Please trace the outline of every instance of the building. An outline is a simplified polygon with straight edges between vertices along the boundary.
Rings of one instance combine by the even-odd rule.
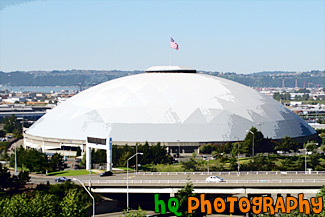
[[[212,143],[222,143],[233,141],[243,140],[248,130],[253,126],[262,131],[265,137],[279,140],[285,136],[289,136],[303,142],[316,136],[316,132],[298,116],[270,97],[260,93],[248,87],[232,81],[218,77],[196,73],[196,70],[174,66],[158,66],[147,69],[146,73],[124,77],[105,82],[81,92],[56,107],[41,118],[25,132],[25,146],[42,148],[46,152],[60,151],[68,155],[74,152],[77,146],[84,148],[86,137],[111,137],[114,144],[122,145],[127,144],[131,145],[147,141],[151,144],[160,142],[168,147],[171,152],[176,152],[181,148],[182,152],[191,152],[201,144]]]

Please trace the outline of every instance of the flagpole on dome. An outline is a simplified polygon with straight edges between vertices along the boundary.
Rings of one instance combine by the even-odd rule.
[[[170,53],[169,64],[171,67],[172,63],[172,49],[170,49]]]

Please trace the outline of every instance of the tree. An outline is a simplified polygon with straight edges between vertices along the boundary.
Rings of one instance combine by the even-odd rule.
[[[0,191],[2,191],[6,190],[6,189],[11,187],[12,185],[10,172],[9,172],[8,168],[4,167],[3,168],[1,163],[0,166]]]
[[[0,137],[5,137],[6,136],[6,132],[4,130],[0,130]]]
[[[18,175],[18,176],[14,175],[12,176],[13,188],[14,186],[15,190],[18,190],[20,188],[25,188],[23,187],[27,184],[26,183],[30,181],[31,177],[29,176],[29,172],[27,171],[20,171]]]
[[[81,148],[79,146],[77,147],[76,156],[81,156]]]
[[[5,117],[3,120],[4,126],[4,130],[8,133],[13,133],[15,129],[19,131],[20,133],[22,129],[20,124],[15,116],[16,115],[13,115],[9,117]]]
[[[271,171],[275,169],[275,164],[274,164],[269,156],[263,156],[261,153],[254,158],[254,160],[250,160],[248,164],[245,164],[241,165],[241,170],[246,171],[244,170],[259,171]]]
[[[13,190],[11,189],[17,190],[22,187],[24,187],[25,184],[30,181],[30,179],[29,172],[25,171],[21,171],[18,175],[19,176],[13,175],[11,176],[10,172],[9,172],[8,168],[4,167],[3,168],[1,163],[0,166],[0,192],[3,192],[9,190]]]
[[[183,189],[181,189],[177,192],[176,197],[178,199],[179,203],[179,207],[178,212],[182,212],[182,216],[191,217],[200,217],[204,215],[200,212],[194,211],[192,213],[188,213],[188,197],[196,197],[196,194],[193,193],[193,188],[194,190],[193,184],[192,184],[189,179],[186,185],[185,185]]]
[[[244,153],[250,156],[252,156],[253,150],[253,137],[254,139],[254,154],[260,153],[264,150],[262,148],[262,144],[264,137],[264,135],[254,127],[252,127],[247,133],[245,138],[243,142],[241,144],[241,148],[240,146],[241,153]],[[253,133],[253,134],[251,133],[252,131]]]
[[[60,203],[60,206],[62,210],[61,215],[64,216],[78,216],[82,217],[83,216],[87,216],[86,213],[87,208],[91,203],[84,197],[85,193],[83,193],[77,189],[69,189],[67,193],[63,199]]]
[[[50,172],[55,171],[64,170],[64,165],[63,156],[61,154],[57,153],[55,153],[51,158],[49,162],[49,169],[48,169]]]
[[[299,147],[289,136],[285,136],[285,137],[281,139],[281,143],[277,143],[277,144],[275,148],[276,151],[281,151],[288,152],[292,151],[296,152],[297,151]]]
[[[48,167],[48,161],[47,156],[43,153],[37,150],[33,149],[24,149],[23,147],[19,147],[17,150],[17,166],[23,168],[23,166],[27,168],[30,172],[45,172]],[[15,160],[15,156],[13,153],[10,158],[10,163],[13,167]]]
[[[281,170],[286,171],[290,171],[295,170],[294,163],[294,162],[291,157],[287,158],[286,158],[282,161]]]
[[[182,161],[181,163],[184,168],[185,171],[196,171],[197,169],[197,163],[195,159],[195,155],[196,157],[195,153],[193,153],[191,158],[189,159],[191,160],[186,161]]]
[[[314,153],[309,156],[310,160],[310,163],[309,161],[308,166],[314,169],[315,169],[315,167],[320,165],[320,156],[321,158],[320,154],[316,153]]]

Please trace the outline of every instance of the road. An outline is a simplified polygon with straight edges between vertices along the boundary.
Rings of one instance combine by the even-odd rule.
[[[320,175],[312,174],[299,174],[295,175],[291,174],[255,174],[242,174],[238,177],[235,173],[231,174],[224,173],[226,174],[219,175],[227,182],[234,183],[237,181],[240,182],[246,181],[251,182],[254,180],[283,180],[287,182],[289,180],[293,180],[298,182],[301,180],[324,180],[325,185],[325,174],[318,174]],[[209,175],[205,173],[192,174],[188,175],[178,174],[177,175],[173,174],[164,174],[152,173],[155,175],[137,175],[134,173],[129,173],[129,181],[136,180],[169,180],[173,181],[178,180],[185,180],[189,179],[194,182],[204,182]],[[88,175],[70,176],[66,178],[77,178],[87,183],[90,178],[94,182],[101,182],[107,180],[118,180],[122,181],[127,179],[125,172],[120,174],[115,174],[112,176],[105,177],[101,177],[97,174]],[[55,180],[58,176],[32,175],[31,176],[31,182],[36,184],[45,183],[50,182],[48,183],[54,184]]]

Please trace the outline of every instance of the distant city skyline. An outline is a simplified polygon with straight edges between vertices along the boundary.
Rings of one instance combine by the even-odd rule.
[[[170,53],[172,57],[172,65],[187,66],[198,70],[211,71],[245,73],[251,73],[265,71],[298,71],[325,70],[325,0],[297,1],[284,0],[272,1],[222,1],[195,0],[189,1],[172,0],[162,1],[143,1],[85,0],[78,1],[72,0],[63,1],[57,0],[1,0],[0,5],[0,71],[69,70],[73,69],[88,70],[144,70],[153,65],[169,65]],[[170,48],[170,36],[180,46],[178,51]]]

